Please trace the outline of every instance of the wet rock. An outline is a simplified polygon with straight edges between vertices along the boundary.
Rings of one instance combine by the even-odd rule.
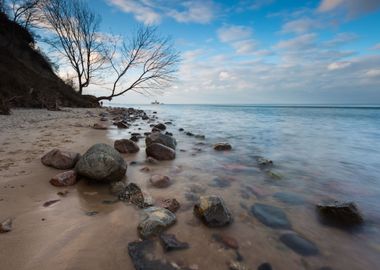
[[[138,226],[138,231],[141,237],[145,239],[155,235],[159,234],[172,225],[176,222],[176,218],[175,214],[168,210],[164,208],[156,207],[151,207],[144,209],[142,218]]]
[[[124,122],[122,121],[118,121],[120,122],[115,122],[114,125],[118,127],[120,129],[127,129],[129,128],[128,124],[127,124]]]
[[[196,183],[192,184],[189,187],[190,192],[201,194],[204,194],[206,192],[206,188],[200,184]]]
[[[179,241],[174,234],[170,234],[162,233],[159,238],[160,238],[163,249],[167,252],[171,251],[176,250],[186,249],[189,248],[189,244],[188,243]]]
[[[240,262],[236,261],[232,261],[228,263],[228,266],[230,270],[250,270],[250,268],[244,264]]]
[[[178,131],[183,132],[185,130],[183,128],[179,128]]]
[[[147,148],[148,147],[153,144],[156,143],[164,145],[174,150],[175,150],[177,143],[175,139],[171,136],[166,135],[161,133],[157,133],[157,132],[155,133],[150,134],[152,135],[147,136],[145,140],[146,144]]]
[[[171,185],[171,180],[168,176],[160,175],[157,174],[150,177],[150,182],[154,187],[161,188],[165,188]]]
[[[152,254],[154,247],[154,240],[145,240],[143,241],[135,241],[128,244],[128,252],[131,259],[136,270],[179,270],[176,268],[170,264],[152,258],[151,254]]]
[[[193,192],[185,192],[184,197],[185,195],[185,197],[188,201],[195,202],[199,200],[200,196],[197,194]]]
[[[267,171],[267,173],[266,173],[269,177],[273,179],[278,180],[282,179],[282,177],[279,173],[271,171]]]
[[[123,192],[126,188],[127,187],[127,183],[124,181],[119,181],[115,182],[112,182],[110,186],[110,191],[112,195],[118,196],[123,193]]]
[[[272,270],[272,267],[269,263],[265,262],[267,263],[263,263],[259,266],[258,266],[257,270]]]
[[[158,160],[171,160],[175,159],[176,154],[174,150],[171,148],[161,144],[157,143],[152,143],[154,144],[150,144],[146,149],[146,154],[149,156],[154,158]]]
[[[123,153],[136,153],[139,151],[139,147],[134,141],[126,139],[122,139],[120,140],[116,140],[114,143],[114,147],[118,152]]]
[[[138,142],[139,141],[139,137],[137,136],[131,136],[130,140],[134,142]]]
[[[172,125],[172,122],[170,121],[168,121],[163,124],[167,125]]]
[[[9,218],[5,220],[0,223],[0,233],[6,233],[11,231],[12,229],[12,220],[13,219]]]
[[[118,196],[119,200],[129,202],[139,207],[140,208],[145,208],[153,205],[153,200],[151,196],[145,193],[143,193],[139,186],[134,183],[129,183],[126,187]]]
[[[228,225],[232,222],[232,217],[230,212],[221,198],[217,196],[201,196],[198,203],[196,203],[194,207],[194,211],[195,215],[199,217],[207,226],[212,227],[220,227]]]
[[[104,121],[108,121],[109,120],[105,117],[101,117],[100,120],[101,121],[106,122]]]
[[[349,226],[361,225],[364,221],[362,216],[359,210],[354,202],[340,202],[336,201],[329,203],[322,203],[317,205],[317,209],[321,217],[323,222],[328,225]]]
[[[59,199],[55,200],[52,200],[48,201],[43,204],[43,207],[48,207],[60,201]]]
[[[114,204],[120,201],[117,199],[113,200],[103,200],[102,203],[103,204],[109,205]]]
[[[145,161],[146,163],[150,164],[155,165],[159,164],[159,161],[152,157],[147,157]]]
[[[316,245],[310,241],[294,233],[287,233],[280,236],[280,241],[295,252],[303,256],[309,256],[316,255],[320,252],[319,251]]]
[[[224,178],[217,177],[213,179],[208,185],[212,187],[216,187],[223,188],[230,187],[231,185],[231,183],[228,179]]]
[[[159,130],[164,131],[166,130],[166,128],[165,124],[161,123],[158,124],[153,127],[157,129]]]
[[[190,132],[189,132],[184,133],[188,136],[192,137],[193,135],[194,137],[194,134]]]
[[[92,127],[93,129],[102,130],[106,130],[107,128],[107,126],[103,124],[99,123],[95,123]]]
[[[110,146],[106,144],[95,144],[83,155],[77,163],[75,169],[78,174],[93,180],[101,182],[110,182],[119,181],[124,178],[127,170],[127,165],[125,161],[121,155],[115,149]]]
[[[283,210],[277,207],[269,205],[258,203],[255,204],[251,206],[251,214],[254,216],[261,222],[265,225],[276,229],[290,229],[291,225],[286,215]]]
[[[218,143],[213,146],[214,150],[219,151],[227,151],[232,150],[232,146],[228,143]]]
[[[180,203],[174,198],[172,199],[162,199],[157,201],[157,205],[160,207],[167,209],[174,213],[180,208]]]
[[[63,151],[58,149],[54,149],[44,155],[41,159],[41,161],[45,166],[49,166],[54,168],[59,169],[65,170],[73,168],[77,162],[80,158],[80,154],[75,152]]]
[[[212,238],[216,241],[222,244],[227,248],[235,249],[235,250],[239,248],[239,246],[238,241],[234,238],[225,234],[218,234],[216,233],[212,235]]]
[[[165,132],[165,135],[172,136],[174,135],[170,132]]]
[[[74,170],[70,170],[70,171],[63,172],[58,174],[51,179],[50,182],[53,186],[61,187],[64,186],[69,186],[74,185],[77,181],[77,175],[75,171]]]
[[[87,216],[94,216],[98,214],[98,212],[96,211],[89,211],[85,213]]]
[[[265,158],[263,157],[256,157],[257,164],[262,168],[267,168],[273,165],[273,161]]]
[[[291,205],[301,205],[305,203],[305,198],[297,194],[291,193],[282,192],[278,192],[273,195],[274,198],[281,202]]]
[[[202,139],[202,140],[206,138],[205,135],[202,135],[198,134],[194,136],[196,137],[194,138],[198,139]]]
[[[141,168],[140,171],[143,172],[150,172],[150,168],[145,166],[146,167]]]
[[[68,195],[69,191],[67,190],[63,190],[65,191],[61,191],[57,192],[57,195],[64,197]]]

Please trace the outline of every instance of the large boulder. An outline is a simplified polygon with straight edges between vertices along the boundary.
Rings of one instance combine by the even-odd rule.
[[[171,148],[159,143],[152,143],[154,144],[151,144],[146,148],[146,152],[147,156],[155,158],[157,160],[171,160],[175,159],[176,154],[174,150]]]
[[[138,231],[142,238],[146,239],[152,236],[158,235],[170,226],[176,222],[176,215],[170,211],[164,208],[156,207],[149,207],[144,210],[142,218],[138,226]]]
[[[127,169],[127,165],[125,161],[121,155],[112,147],[106,144],[95,144],[83,155],[77,163],[75,169],[79,175],[86,177],[92,180],[103,182],[109,182],[120,181],[125,175]]]
[[[220,227],[228,225],[233,221],[231,214],[224,202],[223,199],[217,196],[201,196],[198,203],[194,207],[194,211],[195,215],[199,217],[207,226],[212,227]]]
[[[163,134],[159,132],[153,132],[153,133],[146,137],[145,143],[146,141],[146,145],[148,148],[151,144],[158,143],[164,145],[174,150],[175,150],[177,143],[175,139],[171,136]]]
[[[80,154],[75,152],[63,151],[58,149],[54,149],[44,155],[41,159],[41,161],[44,165],[59,169],[65,170],[73,168],[79,159],[80,158]]]
[[[123,153],[136,153],[139,151],[139,147],[134,141],[126,139],[122,139],[120,140],[116,140],[114,143],[114,147],[118,152]]]

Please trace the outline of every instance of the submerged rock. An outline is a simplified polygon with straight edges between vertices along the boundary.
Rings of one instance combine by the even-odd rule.
[[[172,182],[171,181],[170,177],[162,175],[158,175],[158,174],[150,177],[150,182],[154,187],[161,188],[165,188],[171,185]]]
[[[317,205],[317,209],[321,217],[323,222],[329,225],[348,226],[360,225],[364,222],[363,218],[355,203],[351,202],[340,202],[336,201],[331,203],[322,203]]]
[[[265,225],[276,229],[290,229],[291,225],[286,215],[283,210],[277,207],[269,205],[258,203],[255,204],[251,206],[251,214],[254,216],[261,222]]]
[[[145,193],[143,193],[139,186],[134,183],[129,183],[125,188],[118,196],[119,200],[129,202],[139,207],[140,208],[144,208],[149,207],[153,205],[153,200],[151,196]]]
[[[231,181],[225,178],[223,178],[217,177],[213,179],[208,185],[212,187],[216,187],[223,188],[230,187],[231,185]]]
[[[41,158],[41,162],[46,166],[49,166],[54,168],[59,169],[65,170],[73,168],[77,162],[80,158],[80,154],[74,152],[64,151],[57,149],[53,149],[47,153]]]
[[[164,131],[166,130],[166,128],[165,124],[161,123],[158,124],[153,127],[157,129],[159,130]]]
[[[179,241],[174,234],[170,234],[162,233],[160,236],[161,243],[165,251],[167,252],[171,251],[176,250],[186,249],[189,248],[189,244],[188,243]]]
[[[58,174],[52,178],[51,177],[50,183],[54,186],[62,187],[63,186],[69,186],[74,185],[77,181],[77,175],[75,171],[74,170],[70,170],[70,171],[63,172]]]
[[[172,199],[162,199],[157,201],[157,205],[160,207],[165,208],[169,210],[174,213],[180,208],[180,203],[174,198]]]
[[[263,157],[256,157],[257,164],[262,168],[267,168],[272,166],[273,165],[273,161],[265,158]]]
[[[12,220],[13,219],[9,218],[5,220],[0,223],[0,233],[6,233],[11,231],[12,229]]]
[[[294,233],[287,233],[280,236],[280,241],[295,252],[299,254],[305,256],[309,256],[316,255],[320,252],[319,251],[316,245],[310,241]]]
[[[118,196],[123,193],[123,192],[127,186],[127,182],[125,181],[118,181],[116,182],[112,182],[110,186],[110,191],[112,195]]]
[[[120,122],[115,122],[114,125],[118,127],[120,129],[127,129],[129,128],[128,124],[123,121],[118,121]]]
[[[291,205],[301,205],[305,203],[305,201],[304,197],[297,194],[291,193],[282,192],[278,192],[273,195],[274,198],[281,202]]]
[[[158,235],[170,226],[176,222],[176,218],[175,214],[168,210],[164,208],[156,207],[151,207],[144,209],[142,218],[138,226],[138,231],[141,237],[145,239],[151,236]]]
[[[236,251],[239,247],[238,241],[234,238],[225,234],[218,234],[216,233],[212,235],[212,238],[216,241],[222,244],[227,248],[236,249]]]
[[[170,264],[152,258],[152,254],[154,246],[154,240],[145,240],[143,241],[135,241],[128,244],[128,252],[131,259],[136,270],[179,270],[176,268]]]
[[[102,130],[106,130],[107,128],[107,126],[103,124],[99,123],[95,123],[92,127],[93,129]]]
[[[266,262],[267,263],[262,263],[262,264],[258,266],[257,270],[272,270],[272,268],[270,264]]]
[[[228,143],[218,143],[213,146],[214,150],[219,151],[227,151],[232,150],[232,146]]]
[[[164,145],[174,150],[176,149],[177,142],[176,141],[172,136],[167,135],[157,132],[156,132],[146,137],[145,142],[146,142],[146,146],[148,147],[153,144],[156,143]]]
[[[122,139],[120,140],[116,140],[114,143],[114,147],[118,152],[123,153],[136,153],[139,151],[139,147],[134,141],[126,139]]]
[[[194,207],[194,211],[195,215],[199,217],[207,226],[212,227],[220,227],[228,225],[232,222],[232,217],[230,212],[221,198],[217,196],[201,196],[198,203],[196,203]]]
[[[106,144],[95,144],[83,155],[77,163],[75,169],[78,174],[93,180],[110,183],[109,182],[119,181],[124,178],[127,170],[127,165],[120,153],[110,146]]]
[[[158,160],[171,160],[175,159],[176,154],[174,150],[171,148],[161,144],[157,143],[153,143],[146,148],[146,154],[149,156],[154,158]]]

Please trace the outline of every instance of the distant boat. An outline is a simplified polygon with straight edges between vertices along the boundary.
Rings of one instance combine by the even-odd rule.
[[[160,101],[159,103],[156,99],[155,101],[150,103],[153,105],[160,105]]]

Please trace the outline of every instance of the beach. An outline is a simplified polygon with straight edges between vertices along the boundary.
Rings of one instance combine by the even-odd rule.
[[[141,150],[134,154],[121,154],[128,164],[127,173],[128,183],[135,183],[155,200],[175,198],[181,205],[176,214],[176,223],[166,230],[190,245],[188,249],[165,253],[157,240],[149,256],[163,262],[167,269],[256,269],[266,262],[274,269],[373,269],[378,265],[379,240],[378,210],[370,208],[379,190],[358,186],[354,181],[342,186],[337,177],[334,182],[321,172],[327,168],[322,162],[326,154],[321,154],[321,164],[315,164],[316,169],[307,171],[309,165],[296,158],[296,154],[303,153],[312,159],[310,154],[295,148],[293,154],[284,158],[284,146],[273,143],[278,150],[266,146],[270,138],[278,139],[289,131],[281,118],[277,124],[284,133],[271,133],[263,129],[254,131],[249,128],[251,123],[270,124],[269,120],[256,112],[256,118],[245,118],[246,108],[235,109],[234,120],[221,113],[216,109],[195,108],[189,107],[141,106],[150,118],[146,121],[139,119],[131,123],[128,129],[120,129],[112,124],[112,118],[107,108],[91,109],[78,109],[66,108],[61,111],[14,109],[11,116],[0,116],[0,220],[12,218],[12,231],[0,235],[0,269],[135,269],[128,253],[128,244],[140,239],[137,229],[142,210],[132,204],[119,201],[110,191],[109,185],[92,183],[83,179],[73,186],[55,187],[48,182],[51,178],[62,171],[42,165],[40,158],[54,147],[84,154],[93,144],[104,143],[113,146],[114,140],[131,137],[131,133],[139,133],[143,136],[137,143]],[[350,232],[320,224],[314,206],[325,199],[364,198],[368,198],[368,205],[359,200],[359,206],[367,222],[363,229],[358,232]],[[166,129],[177,141],[176,160],[153,163],[146,162],[144,132],[150,132],[153,124],[166,123]],[[233,223],[221,228],[211,228],[202,223],[193,213],[193,208],[199,196],[216,195],[223,198],[233,217]],[[254,215],[252,208],[260,204],[275,206],[285,212],[291,225],[285,228],[272,228]],[[289,233],[300,235],[318,248],[312,255],[296,252],[283,243],[283,236]],[[164,188],[156,188],[148,181],[153,174],[168,175],[172,180],[172,184]],[[233,151],[214,151],[213,145],[219,142],[230,142]],[[259,157],[272,159],[274,165],[264,170],[257,161]],[[226,123],[237,122],[245,120],[245,132]],[[92,129],[94,123],[108,126],[105,130]],[[260,146],[248,142],[254,137],[260,141]],[[334,168],[334,159],[325,162]],[[202,127],[199,120],[208,115]],[[298,147],[306,147],[307,143],[303,142]],[[44,203],[59,200],[48,206]],[[236,268],[232,268],[231,262],[236,263]],[[294,118],[284,115],[293,122]],[[301,130],[306,126],[301,123]],[[286,134],[291,137],[296,134]]]

